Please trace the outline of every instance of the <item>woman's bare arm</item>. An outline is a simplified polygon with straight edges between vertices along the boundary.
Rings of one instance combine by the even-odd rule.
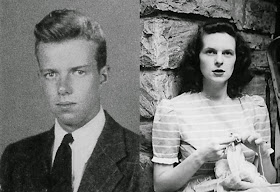
[[[167,191],[170,192],[175,191],[179,189],[185,185],[192,177],[205,162],[211,161],[215,161],[225,157],[223,152],[229,143],[234,141],[235,138],[230,137],[219,140],[221,141],[210,141],[208,145],[203,148],[197,150],[188,157],[185,160],[175,167],[172,165],[154,163],[154,190],[157,192],[163,192]]]

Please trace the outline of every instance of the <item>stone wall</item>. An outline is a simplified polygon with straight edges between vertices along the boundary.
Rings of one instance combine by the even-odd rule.
[[[276,15],[277,9],[274,1],[254,0],[141,0],[140,12],[142,31],[140,61],[141,59],[140,84],[141,93],[140,98],[140,107],[141,121],[140,130],[142,137],[140,159],[143,173],[141,179],[141,191],[153,191],[152,186],[152,164],[150,160],[152,155],[151,138],[151,131],[153,118],[157,104],[164,98],[171,98],[178,95],[178,91],[180,80],[174,73],[183,54],[182,50],[197,29],[198,25],[210,18],[224,18],[234,22],[249,45],[253,52],[252,68],[255,73],[255,77],[244,91],[249,94],[255,94],[260,95],[266,99],[271,114],[272,122],[276,123],[276,109],[273,90],[270,88],[272,87],[270,73],[266,56],[266,49],[272,38],[275,31]]]

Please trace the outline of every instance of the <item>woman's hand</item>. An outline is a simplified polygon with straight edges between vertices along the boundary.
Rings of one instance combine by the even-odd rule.
[[[241,135],[241,139],[244,145],[257,153],[258,153],[258,147],[260,146],[261,151],[265,151],[264,147],[264,143],[262,139],[260,134],[256,132],[252,132],[250,133],[243,133],[245,134]]]
[[[215,140],[209,141],[208,145],[207,145],[203,148],[199,149],[200,153],[204,158],[205,162],[212,161],[216,161],[223,158],[226,158],[225,150],[228,145],[236,139],[233,137],[227,137],[219,140]]]
[[[259,172],[265,176],[266,180],[270,183],[274,183],[276,180],[276,171],[272,163],[270,156],[270,154],[267,148],[268,147],[263,140],[260,134],[255,132],[250,132],[252,133],[245,133],[242,135],[241,136],[242,141],[244,145],[259,154],[259,158],[261,158],[262,164],[259,164],[258,169]],[[260,152],[259,150],[260,148]]]

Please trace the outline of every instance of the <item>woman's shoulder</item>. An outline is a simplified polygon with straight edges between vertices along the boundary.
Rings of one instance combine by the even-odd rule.
[[[250,95],[246,94],[244,95],[240,98],[241,102],[249,103],[250,104],[256,107],[264,107],[266,106],[264,98],[258,95]]]

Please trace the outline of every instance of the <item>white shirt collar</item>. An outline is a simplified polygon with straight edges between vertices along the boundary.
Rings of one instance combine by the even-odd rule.
[[[82,127],[72,132],[72,137],[73,135],[74,142],[70,145],[72,149],[72,151],[74,147],[77,150],[81,149],[90,154],[89,154],[85,156],[90,156],[103,129],[105,122],[105,115],[102,107],[100,107],[100,110],[96,116],[86,124]],[[55,124],[54,133],[55,137],[53,149],[53,156],[52,160],[54,160],[56,152],[61,143],[63,139],[64,135],[68,133],[60,126],[56,118],[55,120]]]
[[[72,150],[72,174],[73,178],[72,183],[74,192],[77,192],[84,172],[87,162],[91,155],[94,149],[98,139],[102,131],[105,124],[105,115],[102,107],[100,107],[100,110],[96,116],[86,124],[82,127],[72,132],[72,134],[74,141],[70,146]],[[53,149],[52,162],[54,161],[55,155],[62,141],[64,136],[67,132],[61,127],[56,118],[54,132],[55,136],[54,145]]]

